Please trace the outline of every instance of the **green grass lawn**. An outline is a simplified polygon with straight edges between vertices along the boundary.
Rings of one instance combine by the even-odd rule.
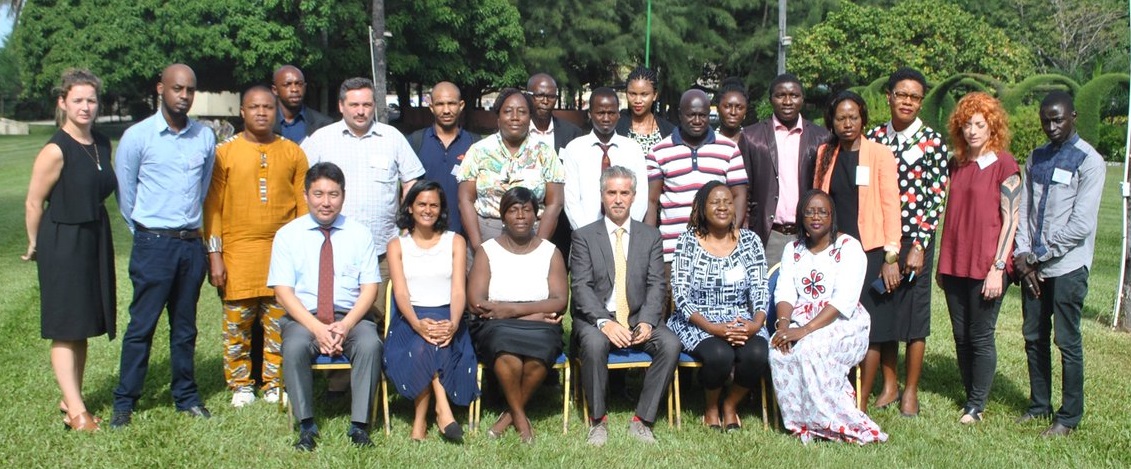
[[[707,431],[698,422],[704,405],[693,379],[684,382],[684,428],[679,432],[660,423],[655,429],[659,444],[648,448],[629,441],[624,431],[634,403],[612,400],[610,443],[598,450],[585,445],[586,428],[576,407],[568,435],[561,435],[560,394],[548,387],[535,400],[532,415],[539,440],[533,448],[520,445],[513,431],[499,441],[488,440],[483,432],[469,437],[463,447],[444,444],[434,428],[427,443],[413,444],[408,437],[412,411],[406,399],[392,399],[393,435],[373,432],[376,448],[361,450],[351,447],[345,435],[349,412],[345,403],[319,405],[316,409],[323,437],[313,454],[298,454],[290,446],[296,437],[284,413],[261,401],[240,410],[229,407],[221,366],[221,309],[213,289],[205,285],[199,307],[196,375],[201,392],[214,417],[206,422],[175,414],[171,399],[167,324],[163,322],[156,335],[147,384],[129,429],[88,434],[61,431],[57,404],[60,398],[48,359],[49,342],[39,337],[39,302],[35,266],[18,260],[26,246],[23,204],[32,161],[52,130],[37,127],[29,137],[0,137],[0,235],[0,270],[4,278],[0,285],[0,372],[5,384],[0,395],[0,464],[4,467],[442,467],[624,467],[649,465],[688,467],[771,466],[872,467],[1064,467],[1131,466],[1131,425],[1127,424],[1128,377],[1131,373],[1131,336],[1109,330],[1120,260],[1120,202],[1117,191],[1123,168],[1110,167],[1100,217],[1100,230],[1084,322],[1087,411],[1077,433],[1068,438],[1048,440],[1036,436],[1044,425],[1015,425],[1012,420],[1025,409],[1028,393],[1018,291],[1012,287],[1003,306],[998,327],[999,367],[984,422],[971,428],[957,424],[963,392],[955,362],[948,318],[940,291],[934,295],[933,335],[929,338],[921,391],[921,418],[902,419],[896,410],[874,412],[873,417],[891,437],[887,443],[865,447],[824,442],[803,446],[796,439],[780,432],[762,431],[753,407],[745,408],[743,433],[723,435]],[[91,412],[109,419],[117,377],[120,342],[91,339],[84,394]],[[118,268],[119,336],[126,328],[131,290],[127,271],[130,239],[123,223],[114,216]],[[484,408],[483,429],[493,421],[501,407],[488,401]],[[1054,403],[1059,403],[1059,385],[1054,388]],[[456,415],[465,424],[466,413]]]

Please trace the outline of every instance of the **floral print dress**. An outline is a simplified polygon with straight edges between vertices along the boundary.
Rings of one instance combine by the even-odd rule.
[[[863,361],[869,342],[870,317],[858,300],[864,280],[867,260],[859,242],[850,236],[841,235],[820,253],[812,253],[798,240],[787,245],[781,266],[774,297],[776,302],[787,302],[795,307],[791,316],[791,327],[803,326],[814,319],[830,303],[841,313],[834,321],[797,341],[789,353],[770,348],[770,361],[774,386],[785,427],[805,443],[817,438],[863,444],[887,440],[887,434],[882,432],[878,425],[856,406],[856,394],[847,376],[850,369]]]

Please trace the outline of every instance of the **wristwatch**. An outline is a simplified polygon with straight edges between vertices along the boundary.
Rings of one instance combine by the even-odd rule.
[[[1038,259],[1035,253],[1031,252],[1027,254],[1025,260],[1027,264],[1032,265],[1033,265],[1038,263]]]
[[[993,265],[994,268],[1000,271],[1004,271],[1006,267],[1006,264],[1004,260],[998,259]]]
[[[890,264],[895,264],[898,260],[898,252],[892,251],[886,251],[884,258],[885,263]]]
[[[603,329],[603,325],[612,320],[606,319],[598,319],[595,324],[598,329]]]

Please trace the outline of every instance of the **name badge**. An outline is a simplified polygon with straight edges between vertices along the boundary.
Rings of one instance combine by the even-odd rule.
[[[452,175],[458,177],[460,173],[461,165],[459,164],[455,164],[452,169],[451,174]]]
[[[870,168],[866,166],[857,166],[855,178],[856,185],[861,186],[868,186],[870,179]]]
[[[745,278],[746,273],[744,267],[739,265],[740,266],[735,266],[725,272],[724,276],[724,280],[729,284],[733,284],[738,283]]]
[[[1052,181],[1056,183],[1063,184],[1070,184],[1072,176],[1072,172],[1059,168],[1054,168],[1052,176]]]

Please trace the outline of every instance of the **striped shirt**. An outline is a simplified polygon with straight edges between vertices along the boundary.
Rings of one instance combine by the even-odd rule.
[[[696,192],[709,181],[718,181],[730,186],[746,185],[747,177],[742,156],[735,142],[709,129],[703,143],[697,148],[691,148],[682,140],[678,127],[672,134],[653,147],[647,155],[649,181],[661,181],[659,226],[662,236],[665,263],[672,261],[679,236],[685,231]]]

